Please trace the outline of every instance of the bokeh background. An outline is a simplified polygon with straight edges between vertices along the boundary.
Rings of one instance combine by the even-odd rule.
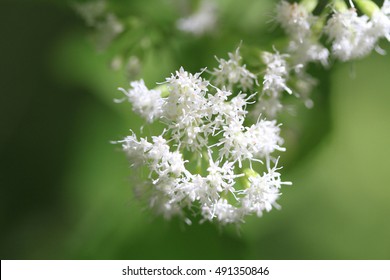
[[[250,217],[239,229],[232,227],[223,228],[207,223],[188,226],[177,220],[167,221],[153,215],[133,197],[129,164],[118,147],[109,143],[125,136],[130,128],[137,132],[143,121],[132,113],[129,104],[115,104],[112,99],[120,97],[116,87],[127,87],[128,79],[121,71],[114,71],[108,66],[116,47],[99,54],[88,36],[90,31],[65,1],[0,0],[0,112],[1,116],[0,145],[0,227],[0,259],[390,259],[390,185],[389,181],[390,155],[390,55],[383,56],[376,54],[356,62],[344,64],[335,63],[329,72],[313,67],[312,72],[320,81],[313,95],[315,106],[310,111],[297,103],[296,114],[283,119],[287,151],[283,157],[283,179],[293,181],[293,186],[284,188],[280,202],[282,210],[274,210],[260,218]],[[150,85],[162,80],[181,65],[193,72],[205,66],[216,67],[213,56],[226,57],[227,52],[235,49],[241,40],[248,44],[268,47],[272,38],[280,33],[271,21],[274,1],[234,0],[219,1],[221,14],[218,33],[199,38],[170,31],[169,27],[178,15],[172,7],[173,0],[150,1],[114,1],[131,13],[165,28],[165,37],[153,37],[154,31],[145,28],[142,38],[154,38],[150,47],[145,49],[140,76]],[[389,42],[381,42],[381,46],[390,53]]]

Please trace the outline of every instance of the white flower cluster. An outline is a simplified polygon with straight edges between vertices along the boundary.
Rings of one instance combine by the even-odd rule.
[[[386,38],[390,41],[390,7],[389,0],[384,1],[382,8],[377,7],[375,3],[368,0],[360,0],[350,1],[352,6],[348,8],[347,4],[340,0],[333,1],[333,12],[329,19],[325,22],[327,14],[323,14],[319,16],[315,16],[311,13],[317,5],[318,0],[303,0],[299,3],[290,3],[283,1],[278,5],[277,10],[276,19],[286,32],[290,38],[289,51],[294,58],[296,64],[302,64],[303,66],[312,61],[320,61],[324,66],[328,65],[329,50],[320,43],[321,36],[325,34],[331,43],[331,54],[336,58],[342,61],[346,61],[363,57],[369,54],[373,49],[377,48],[377,43],[380,38]],[[352,2],[356,2],[357,6],[365,13],[363,15],[359,15]]]
[[[302,0],[298,3],[290,3],[286,1],[282,1],[277,5],[275,19],[284,30],[289,40],[286,50],[286,54],[263,54],[263,60],[267,67],[264,81],[263,94],[256,105],[255,115],[261,113],[273,118],[282,109],[281,100],[281,92],[285,91],[291,94],[293,92],[302,99],[307,107],[312,107],[313,103],[309,95],[317,81],[306,72],[307,64],[311,62],[319,62],[325,67],[329,66],[330,57],[344,61],[360,58],[366,56],[374,49],[381,53],[383,52],[378,46],[378,40],[382,38],[390,39],[390,0],[385,0],[381,9],[373,2],[369,0],[360,0],[350,1],[350,9],[343,0],[335,0],[318,15],[312,15],[317,5],[319,0]],[[287,85],[288,77],[294,77],[294,91]],[[364,14],[360,16],[353,4],[354,1]],[[329,50],[321,41],[329,42]],[[321,40],[325,36],[325,40]]]
[[[283,108],[281,99],[284,93],[293,94],[304,100],[307,107],[314,106],[308,95],[317,81],[306,72],[308,62],[318,62],[327,68],[331,56],[342,61],[363,57],[376,48],[380,38],[390,39],[390,0],[385,0],[381,9],[369,0],[350,1],[351,9],[341,0],[334,0],[331,9],[326,8],[318,15],[312,15],[318,4],[318,0],[303,0],[299,3],[279,2],[276,11],[276,19],[288,35],[288,43],[283,54],[274,48],[274,52],[262,52],[258,59],[261,74],[254,74],[243,64],[239,48],[233,53],[229,53],[229,59],[216,58],[220,66],[209,72],[211,79],[202,78],[203,72],[192,74],[180,68],[155,89],[148,89],[143,80],[131,82],[130,90],[120,89],[125,95],[124,99],[132,103],[132,109],[150,123],[158,120],[166,126],[160,135],[151,137],[151,141],[144,137],[139,138],[133,133],[120,142],[134,168],[147,168],[147,179],[136,189],[148,199],[149,206],[164,217],[181,216],[190,224],[190,213],[200,216],[202,221],[217,221],[223,224],[242,222],[245,216],[253,214],[260,216],[266,211],[280,207],[276,202],[280,195],[281,186],[292,184],[281,180],[276,153],[285,151],[279,125],[276,120],[277,113]],[[179,28],[200,35],[215,24],[213,10],[203,0],[200,11],[189,18],[179,21]],[[352,3],[356,3],[364,15],[359,15]],[[328,37],[329,50],[325,41],[321,39],[324,34]],[[255,124],[248,121],[250,113],[256,120]],[[263,81],[260,86],[257,81]]]
[[[284,151],[279,125],[274,121],[260,119],[251,126],[244,125],[247,114],[246,107],[254,95],[238,94],[214,86],[201,77],[201,73],[191,74],[182,68],[166,80],[167,97],[163,97],[160,91],[147,89],[143,81],[132,82],[130,91],[121,90],[133,105],[133,109],[148,121],[159,119],[167,126],[161,135],[152,137],[152,142],[145,138],[138,138],[134,133],[120,141],[133,166],[147,166],[149,183],[144,187],[151,207],[167,218],[177,215],[186,216],[186,209],[192,210],[199,209],[203,220],[216,220],[223,224],[241,222],[245,216],[253,213],[259,216],[265,211],[270,211],[273,206],[277,207],[276,201],[280,194],[281,185],[290,183],[281,181],[277,166],[270,168],[271,162],[276,160],[271,155],[276,151]],[[262,176],[254,170],[267,169]],[[267,162],[265,169],[262,163]]]
[[[118,89],[126,95],[128,101],[132,103],[133,111],[140,115],[144,118],[150,123],[157,119],[161,117],[162,113],[162,107],[163,101],[161,97],[161,90],[148,90],[143,80],[138,81],[134,81],[130,83],[132,89],[127,91],[122,88]],[[116,100],[117,102],[121,102],[126,99]]]
[[[263,85],[262,92],[257,101],[255,107],[251,113],[251,115],[255,118],[262,114],[274,119],[283,107],[280,100],[284,91],[290,94],[293,92],[291,88],[286,85],[289,78],[291,69],[287,61],[290,56],[289,54],[281,54],[276,50],[275,53],[263,52],[261,58],[266,67],[263,79]]]
[[[229,60],[220,59],[216,58],[219,63],[219,67],[214,69],[213,73],[212,73],[215,77],[215,84],[218,86],[224,86],[231,91],[234,85],[238,85],[244,90],[252,89],[254,84],[256,81],[256,75],[247,70],[245,65],[241,63],[242,58],[239,52],[239,48],[238,47],[234,53],[229,53]]]
[[[314,62],[318,61],[327,66],[329,52],[325,47],[321,45],[313,32],[313,26],[321,19],[311,14],[311,7],[307,7],[304,3],[290,3],[283,1],[277,6],[276,15],[276,20],[286,32],[290,39],[288,51],[292,56],[295,65],[300,64],[305,65],[309,62]]]

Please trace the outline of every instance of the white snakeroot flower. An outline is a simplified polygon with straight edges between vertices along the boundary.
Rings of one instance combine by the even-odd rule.
[[[157,90],[149,90],[145,85],[144,80],[134,81],[130,83],[132,88],[127,91],[123,88],[119,88],[126,96],[127,100],[132,104],[133,111],[140,115],[144,118],[150,123],[162,116],[162,105],[164,104],[164,100],[161,96],[161,91]],[[121,100],[117,100],[118,102],[123,101]]]
[[[366,15],[358,16],[358,15],[355,9],[350,9],[343,12],[335,12],[332,17],[328,21],[324,29],[329,38],[332,42],[332,52],[334,56],[342,61],[346,61],[357,58],[360,58],[370,53],[375,46],[377,39],[369,34],[372,27],[372,23]]]
[[[289,45],[288,50],[291,54],[291,56],[294,65],[300,65],[304,66],[311,62],[320,62],[323,66],[328,67],[329,50],[316,41],[307,38],[302,42],[290,41]]]
[[[245,127],[240,123],[231,123],[227,126],[223,126],[223,136],[217,145],[222,146],[220,149],[220,156],[230,159],[234,162],[238,162],[240,168],[242,165],[242,161],[246,160],[253,161],[260,161],[260,158],[264,158],[269,159],[270,155],[276,150],[281,151],[285,151],[285,148],[281,147],[283,140],[280,136],[280,127],[276,125],[276,121],[271,121],[261,120],[256,124],[255,124],[250,127]]]
[[[323,64],[323,66],[328,66],[329,51],[319,42],[317,36],[313,35],[313,27],[318,20],[318,17],[312,15],[303,4],[295,3],[289,3],[283,0],[277,7],[277,12],[276,19],[285,31],[290,40],[288,48],[288,52],[291,56],[291,60],[294,65],[302,65],[303,67],[310,62],[319,62]]]
[[[166,158],[163,158],[162,162],[160,164],[159,168],[158,173],[160,177],[168,175],[176,176],[176,177],[186,173],[186,169],[184,165],[186,161],[184,161],[181,153],[177,151],[173,152],[171,152],[167,154]]]
[[[269,212],[273,207],[280,208],[276,201],[281,194],[280,189],[282,185],[291,185],[291,182],[282,182],[280,176],[282,175],[277,171],[281,168],[276,168],[277,162],[273,168],[269,168],[267,173],[265,173],[261,176],[258,174],[251,176],[248,178],[250,186],[241,192],[242,195],[244,195],[241,201],[243,211],[247,213],[254,213],[258,216],[262,216],[263,212],[265,211]]]
[[[220,222],[222,224],[236,223],[240,221],[241,220],[241,216],[239,212],[239,209],[231,205],[226,199],[222,198],[211,205],[206,205],[208,204],[203,205],[202,210],[202,215],[205,219],[210,221],[214,219],[214,218]]]
[[[369,34],[375,38],[379,38],[384,37],[389,41],[390,41],[390,18],[381,12],[379,11],[375,13],[374,13],[371,20],[372,24],[372,27]]]
[[[221,158],[225,158],[230,160],[234,162],[238,162],[241,169],[243,160],[249,159],[253,159],[253,155],[249,149],[248,150],[248,145],[249,139],[247,139],[244,132],[245,128],[242,123],[238,122],[232,122],[228,125],[223,127],[223,136],[220,140],[217,146],[221,146],[219,153]]]
[[[211,187],[206,178],[198,174],[195,174],[189,177],[191,179],[183,181],[180,185],[177,186],[177,190],[184,194],[186,198],[187,198],[192,202],[198,201],[202,204],[209,203],[212,201],[215,201],[219,199],[219,193],[216,188]]]
[[[248,141],[248,148],[255,157],[260,158],[269,158],[272,153],[276,150],[281,151],[285,151],[285,148],[281,147],[284,141],[280,136],[280,126],[276,124],[276,120],[270,121],[265,120],[261,120],[250,127],[247,128],[245,132],[245,136]]]
[[[175,140],[183,145],[193,151],[199,149],[207,143],[205,138],[201,135],[204,133],[205,126],[203,126],[204,120],[203,118],[208,115],[208,104],[206,96],[208,89],[209,82],[200,77],[201,73],[197,73],[193,75],[189,73],[182,68],[173,75],[167,79],[169,91],[169,94],[163,107],[164,117],[170,122],[169,127]]]
[[[152,143],[148,142],[146,138],[137,139],[134,133],[133,135],[128,136],[123,140],[118,143],[122,143],[122,147],[128,156],[132,161],[134,165],[139,165],[147,163],[148,166],[151,172],[155,172],[159,177],[160,179],[164,177],[178,177],[182,175],[188,176],[189,174],[184,165],[186,161],[184,161],[181,153],[177,151],[170,152],[170,148],[165,139],[161,136],[152,136]]]
[[[383,4],[381,9],[384,14],[386,15],[390,15],[390,1],[388,0],[384,0]]]
[[[130,83],[132,88],[128,91],[121,89],[125,94],[127,99],[133,103],[133,109],[138,113],[145,116],[148,111],[151,120],[158,118],[167,126],[161,135],[151,137],[152,141],[142,138],[138,139],[134,133],[119,142],[135,167],[144,166],[149,170],[148,183],[136,188],[138,194],[147,196],[151,208],[168,219],[174,216],[182,216],[188,224],[190,219],[185,217],[185,208],[192,210],[199,209],[202,220],[217,221],[222,224],[242,222],[244,216],[253,213],[258,204],[257,200],[246,201],[247,193],[242,191],[242,184],[248,179],[242,169],[243,165],[252,167],[254,162],[262,164],[261,159],[266,159],[267,163],[272,159],[271,155],[275,150],[284,151],[282,147],[283,140],[279,135],[280,129],[276,122],[259,119],[257,123],[248,127],[244,125],[248,112],[246,108],[253,96],[241,93],[234,94],[230,91],[213,86],[206,80],[200,77],[201,73],[191,74],[182,68],[166,79],[164,94],[165,98],[161,98],[161,91],[147,89],[143,80]],[[190,150],[191,162],[185,156],[189,155]]]
[[[118,141],[118,143],[122,143],[122,148],[130,160],[133,166],[139,166],[145,163],[145,162],[147,158],[146,154],[151,148],[152,146],[153,145],[146,140],[148,139],[142,138],[138,141],[136,135],[133,133],[132,135],[128,136],[123,140],[122,141]]]
[[[372,27],[370,31],[370,36],[372,36],[379,39],[379,38],[384,37],[389,41],[390,41],[390,2],[389,0],[385,0],[383,4],[381,9],[379,10],[374,11],[371,17]]]
[[[168,219],[174,216],[181,216],[189,224],[188,213],[201,216],[201,221],[215,221],[225,224],[242,222],[245,216],[254,214],[260,216],[274,208],[280,207],[277,203],[282,185],[292,185],[282,180],[274,153],[285,151],[279,125],[276,120],[264,120],[263,113],[273,118],[282,107],[280,99],[283,92],[294,93],[287,84],[294,86],[294,90],[308,107],[313,106],[308,94],[317,81],[305,72],[308,62],[319,62],[324,66],[328,66],[329,51],[320,42],[321,33],[319,28],[325,24],[322,20],[329,18],[323,30],[332,44],[332,55],[343,61],[364,56],[375,48],[379,39],[383,37],[390,39],[390,0],[385,0],[381,9],[370,4],[373,11],[364,9],[366,2],[360,4],[369,16],[359,16],[354,8],[343,10],[343,3],[332,14],[326,9],[319,19],[311,13],[318,1],[307,1],[292,4],[282,0],[277,7],[276,19],[287,33],[289,41],[286,54],[263,52],[261,57],[265,65],[263,85],[257,104],[251,106],[254,95],[235,92],[233,89],[252,90],[257,77],[244,66],[238,47],[228,60],[216,58],[220,65],[211,73],[215,86],[201,76],[203,72],[192,74],[181,68],[169,77],[160,89],[148,90],[143,80],[132,82],[129,90],[120,89],[131,103],[134,111],[150,122],[159,119],[166,126],[160,135],[152,136],[150,141],[146,138],[138,138],[134,133],[119,142],[134,167],[144,166],[147,172],[136,172],[145,182],[136,187],[137,192],[147,198],[150,207]],[[188,18],[179,20],[178,29],[200,35],[208,31],[215,25],[214,5],[207,1],[203,0],[199,11]],[[108,14],[105,22],[103,14],[95,25],[101,31],[104,45],[123,30],[123,26],[114,15]],[[247,125],[248,109],[257,113],[257,123]],[[261,169],[264,164],[266,171],[261,174],[255,170]],[[275,162],[274,168],[270,167],[270,162]],[[94,22],[95,15],[89,21]]]
[[[201,73],[197,73],[194,75],[186,71],[181,67],[179,71],[178,71],[169,78],[166,79],[169,90],[169,95],[163,108],[165,117],[169,120],[177,122],[185,117],[191,116],[197,118],[203,118],[207,105],[206,94],[208,90],[209,82],[200,77]]]
[[[242,58],[239,52],[239,48],[238,47],[234,53],[228,53],[229,60],[225,60],[221,58],[216,58],[219,63],[218,68],[214,68],[214,70],[212,73],[215,77],[215,84],[218,86],[224,86],[231,90],[234,85],[237,85],[244,90],[251,89],[256,81],[256,75],[247,70],[245,65],[241,63]]]
[[[213,187],[219,192],[230,192],[234,194],[235,190],[233,186],[234,186],[236,178],[244,175],[242,174],[235,174],[234,167],[235,163],[227,161],[220,167],[220,160],[214,162],[212,158],[210,151],[209,153],[209,166],[207,169],[208,173],[207,179],[208,183]]]
[[[166,170],[168,166],[167,160],[169,156],[170,152],[170,148],[165,139],[160,135],[160,136],[152,136],[153,144],[150,149],[147,153],[147,157],[150,161],[150,169],[160,175],[166,175],[163,173],[167,173]]]
[[[311,34],[311,26],[316,18],[304,8],[304,7],[297,3],[289,3],[285,1],[281,1],[278,5],[276,9],[276,19],[277,21],[291,38],[299,42],[303,42],[303,40]]]
[[[212,129],[210,131],[213,136],[216,132],[220,130],[220,128],[224,125],[226,121],[226,117],[231,113],[231,106],[227,98],[233,94],[230,91],[222,90],[218,88],[215,88],[216,92],[215,94],[208,94],[207,100],[208,104],[207,117],[210,120]]]
[[[227,103],[223,109],[220,113],[224,115],[225,121],[227,125],[234,124],[234,125],[241,124],[243,123],[248,112],[246,109],[249,100],[252,99],[253,95],[248,96],[245,94],[241,93],[231,99],[231,101]]]
[[[182,31],[190,33],[194,35],[199,36],[210,32],[214,30],[216,26],[217,18],[217,7],[215,2],[208,0],[203,0],[200,4],[199,10],[193,14],[186,18],[182,18],[177,21],[177,28]]]
[[[267,52],[263,52],[262,55],[263,62],[266,64],[266,67],[263,84],[263,92],[271,95],[278,96],[280,92],[286,91],[291,95],[292,91],[286,84],[287,80],[289,76],[289,70],[286,58],[290,56],[287,54],[279,54],[279,52],[273,53]]]

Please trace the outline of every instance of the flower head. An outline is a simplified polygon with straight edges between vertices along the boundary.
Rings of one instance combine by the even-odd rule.
[[[276,20],[282,27],[291,38],[301,43],[311,32],[311,24],[315,21],[315,17],[310,13],[301,5],[297,3],[289,3],[285,1],[281,1],[278,5],[276,9]]]
[[[244,90],[251,89],[256,81],[256,75],[247,70],[245,65],[241,63],[242,58],[239,52],[239,48],[238,47],[234,53],[229,53],[229,60],[220,59],[216,58],[219,63],[218,68],[215,68],[212,74],[215,76],[215,84],[218,86],[224,86],[228,89],[231,90],[234,85],[237,85]]]
[[[147,120],[150,123],[162,116],[162,108],[164,101],[161,95],[161,91],[157,90],[149,90],[145,85],[144,80],[134,81],[130,83],[132,88],[127,91],[123,88],[119,88],[126,96],[127,100],[131,103],[133,107],[133,111],[137,113]]]
[[[272,95],[276,96],[283,91],[287,91],[291,95],[292,91],[286,84],[289,73],[288,63],[287,65],[286,58],[290,56],[287,54],[280,54],[279,52],[273,53],[267,52],[263,52],[262,57],[263,61],[266,65],[266,71],[264,76],[263,87],[263,92]]]
[[[366,15],[358,16],[357,12],[353,8],[342,12],[335,12],[332,17],[328,21],[324,29],[329,38],[332,42],[332,52],[334,56],[342,61],[345,61],[362,57],[371,52],[374,47],[377,39],[370,35],[370,30],[372,27],[372,23]]]
[[[149,169],[148,181],[144,193],[148,197],[150,207],[168,219],[174,215],[185,216],[184,208],[200,207],[200,214],[204,220],[216,220],[223,224],[241,222],[244,216],[252,213],[258,202],[253,197],[252,193],[243,192],[239,182],[245,175],[243,171],[244,164],[252,167],[252,162],[263,163],[260,159],[272,160],[271,154],[276,150],[283,151],[283,140],[279,135],[280,129],[276,122],[261,119],[255,124],[251,126],[244,125],[248,112],[246,108],[253,96],[242,93],[235,94],[230,91],[211,85],[209,81],[201,77],[201,73],[192,74],[181,68],[166,79],[164,95],[168,95],[162,99],[160,90],[148,90],[142,80],[131,83],[132,88],[128,91],[121,89],[133,104],[133,110],[145,117],[149,116],[149,121],[159,118],[167,126],[161,135],[153,136],[151,143],[145,138],[137,139],[134,133],[121,141],[123,147],[134,167],[145,166]],[[273,56],[267,61],[275,73],[284,77],[286,73],[282,62],[276,62]],[[192,160],[188,158],[188,150],[192,156]],[[138,193],[142,193],[141,189],[137,188]]]
[[[258,216],[262,216],[263,212],[265,211],[269,212],[273,207],[277,208],[281,207],[275,202],[281,194],[280,189],[282,185],[291,185],[291,182],[282,182],[280,178],[280,174],[275,164],[275,167],[271,168],[261,176],[259,174],[255,174],[248,176],[249,187],[240,192],[244,195],[242,199],[242,207],[244,212],[254,213]]]

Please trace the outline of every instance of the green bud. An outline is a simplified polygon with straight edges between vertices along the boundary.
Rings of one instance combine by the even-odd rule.
[[[380,11],[380,9],[373,1],[369,0],[354,0],[360,10],[365,14],[370,17],[372,17],[372,16],[375,12]]]
[[[318,4],[318,0],[301,0],[300,5],[300,6],[304,7],[307,12],[312,13],[317,6]]]
[[[250,184],[248,180],[247,179],[251,178],[249,177],[254,177],[259,176],[259,174],[253,170],[249,168],[245,168],[243,171],[245,175],[245,180],[244,184],[245,188],[249,188],[250,186]]]
[[[245,168],[244,171],[245,176],[249,178],[250,177],[255,177],[259,175],[257,172],[252,169],[248,168]]]
[[[170,94],[167,84],[164,84],[160,85],[156,87],[155,86],[155,90],[157,90],[161,91],[161,97],[164,98],[169,96]]]
[[[344,12],[348,10],[348,7],[346,3],[342,0],[333,0],[333,6],[336,11],[340,12]]]

